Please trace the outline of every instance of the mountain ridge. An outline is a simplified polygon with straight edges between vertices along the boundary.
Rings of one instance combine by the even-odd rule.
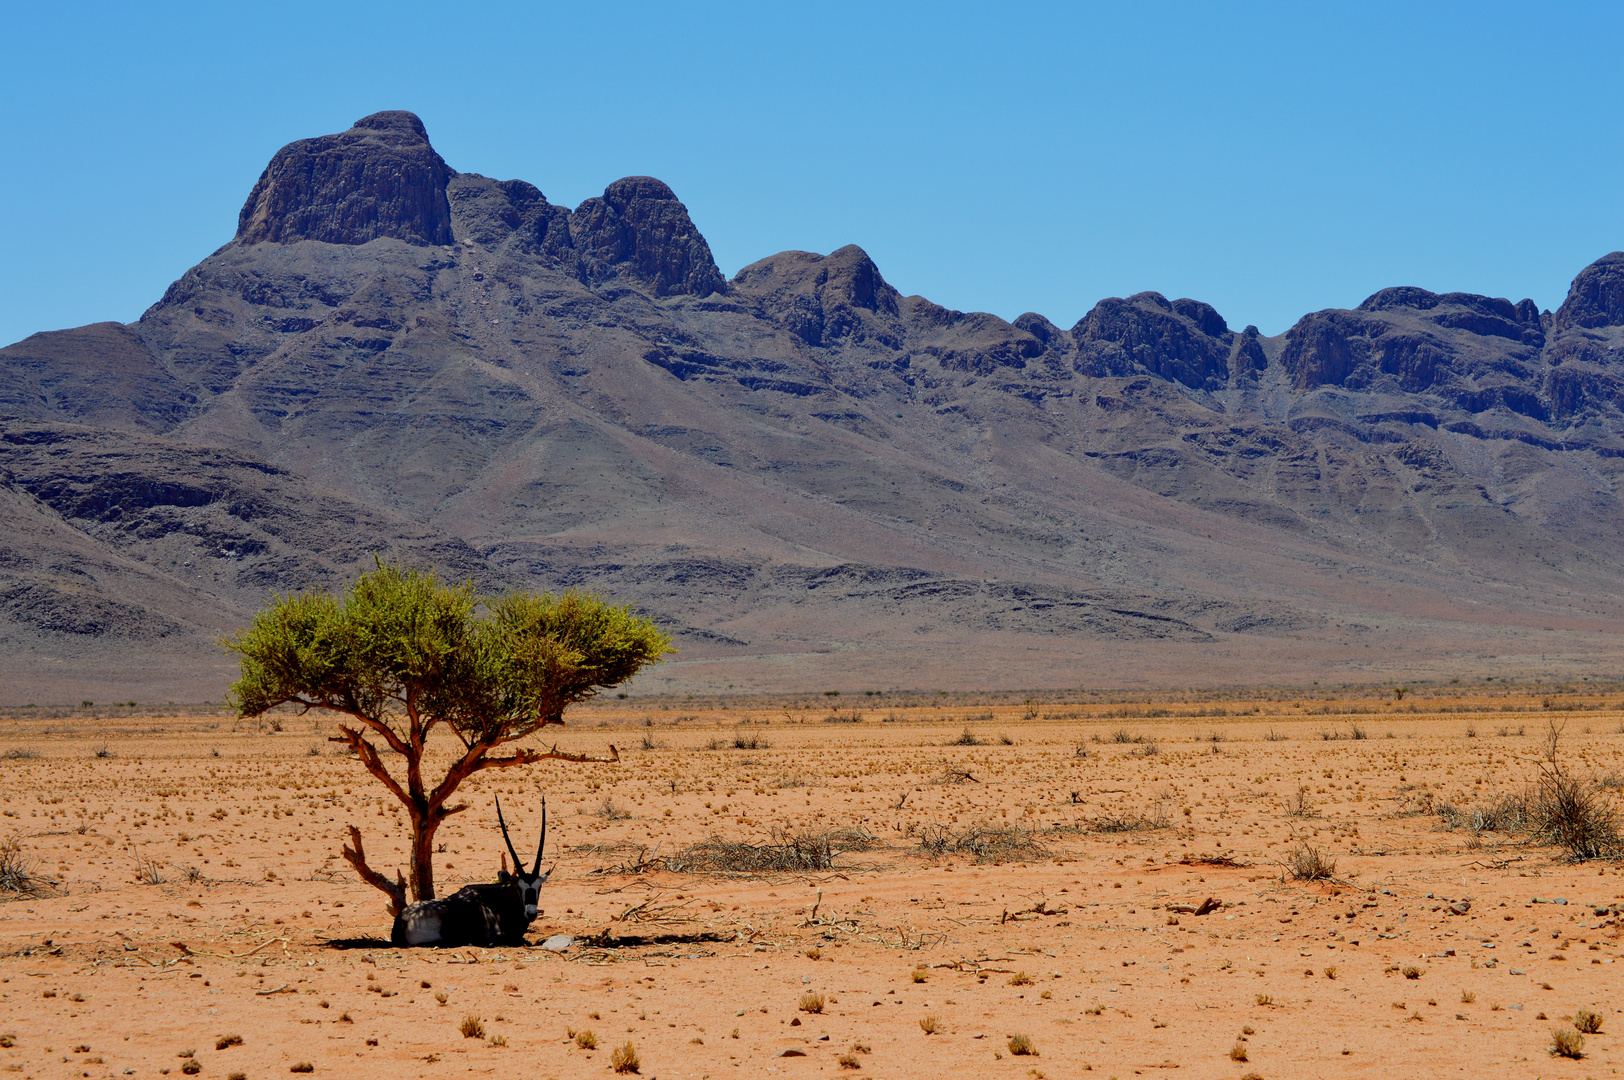
[[[14,532],[0,576],[0,636],[15,652],[7,683],[71,697],[60,657],[101,657],[102,681],[203,698],[224,670],[209,636],[242,621],[269,590],[334,586],[377,550],[478,578],[488,587],[587,587],[639,604],[677,631],[685,652],[642,685],[1073,685],[1103,666],[1119,682],[1214,681],[1616,664],[1624,582],[1617,480],[1624,467],[1624,252],[1582,269],[1559,311],[1474,294],[1383,288],[1354,309],[1311,312],[1280,336],[1233,328],[1207,303],[1150,292],[1101,300],[1068,330],[1031,311],[1011,322],[901,294],[860,247],[769,255],[725,280],[680,199],[658,179],[628,176],[569,211],[523,180],[499,181],[446,166],[411,113],[384,113],[278,151],[245,202],[235,239],[182,275],[140,319],[38,334],[0,350],[0,506]],[[27,598],[45,589],[145,610],[164,633],[77,632]],[[46,553],[68,533],[106,569],[78,581]],[[139,676],[146,654],[172,657],[173,676]],[[132,601],[129,565],[161,582]]]

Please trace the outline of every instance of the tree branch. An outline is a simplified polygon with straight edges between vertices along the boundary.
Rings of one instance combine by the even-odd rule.
[[[367,864],[360,833],[357,827],[352,824],[348,827],[352,843],[343,847],[341,853],[344,858],[364,881],[383,892],[391,899],[388,908],[390,916],[398,916],[406,906],[406,885],[397,869],[396,881],[392,882],[384,875],[374,870]]]
[[[354,749],[363,765],[368,771],[388,787],[391,792],[404,804],[411,805],[411,800],[409,795],[388,771],[376,749],[363,736],[361,732],[353,728],[341,725],[339,730]]]

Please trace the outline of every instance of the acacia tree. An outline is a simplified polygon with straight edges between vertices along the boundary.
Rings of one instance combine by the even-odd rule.
[[[467,803],[448,804],[459,784],[478,771],[549,761],[619,760],[613,744],[608,759],[521,746],[501,755],[491,751],[551,725],[562,725],[565,707],[622,682],[674,649],[653,623],[590,595],[520,592],[498,598],[477,595],[473,585],[445,586],[431,573],[380,563],[339,596],[311,591],[277,598],[246,629],[223,644],[240,658],[241,674],[229,693],[240,717],[254,717],[286,703],[343,715],[338,738],[351,745],[362,765],[404,805],[411,825],[410,887],[412,900],[434,899],[433,838],[444,819],[467,808]],[[368,866],[358,829],[353,824],[343,855],[361,877],[390,896],[392,914],[405,907],[407,884],[397,871],[394,882]],[[460,743],[460,750],[437,780],[424,776],[430,736],[442,726]],[[384,754],[398,758],[391,770]]]

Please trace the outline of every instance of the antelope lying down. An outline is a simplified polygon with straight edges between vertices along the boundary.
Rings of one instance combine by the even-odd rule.
[[[394,946],[457,946],[522,945],[525,932],[538,913],[539,889],[551,874],[539,872],[546,835],[546,808],[543,796],[541,839],[532,869],[526,874],[521,860],[513,846],[497,799],[497,814],[504,840],[514,862],[514,873],[509,875],[504,864],[496,883],[470,884],[448,897],[411,903],[396,916],[391,937]]]

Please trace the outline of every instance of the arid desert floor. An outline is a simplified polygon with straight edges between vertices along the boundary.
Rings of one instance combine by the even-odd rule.
[[[543,742],[602,755],[616,745],[620,762],[483,773],[463,788],[471,807],[441,829],[440,893],[494,877],[502,849],[490,798],[500,794],[519,849],[533,851],[546,792],[552,877],[526,948],[391,949],[383,900],[336,857],[349,823],[359,825],[374,867],[405,865],[402,814],[315,716],[282,718],[280,731],[222,716],[0,719],[0,837],[51,889],[0,904],[0,1070],[25,1077],[244,1076],[424,1077],[475,1074],[607,1078],[615,1049],[632,1043],[642,1077],[1122,1077],[1601,1077],[1624,1066],[1624,991],[1618,984],[1624,878],[1611,860],[1572,864],[1513,833],[1473,829],[1471,810],[1529,786],[1549,722],[1563,723],[1562,760],[1611,799],[1624,779],[1623,695],[1472,692],[1380,702],[1291,699],[1149,705],[857,705],[708,706],[607,703],[579,709]],[[690,846],[709,838],[763,845],[786,833],[827,835],[837,855],[829,871],[732,873],[711,869]],[[1583,1008],[1602,1018],[1576,1059],[1552,1055],[1552,1036]],[[1295,881],[1282,864],[1311,848],[1336,864],[1327,879]],[[559,933],[579,939],[563,952],[540,947]]]

